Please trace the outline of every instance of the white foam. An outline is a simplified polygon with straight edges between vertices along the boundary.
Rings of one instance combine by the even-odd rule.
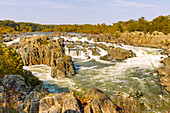
[[[5,44],[10,45],[11,45],[16,42],[19,42],[20,38],[16,38],[18,39],[15,39],[9,42],[4,42]]]

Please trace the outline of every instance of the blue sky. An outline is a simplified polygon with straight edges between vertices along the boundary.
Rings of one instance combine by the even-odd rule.
[[[32,22],[44,24],[93,24],[102,23],[111,24],[118,21],[123,20],[121,21],[126,21],[130,19],[137,19],[140,17],[144,16],[147,20],[151,20],[156,17],[160,15],[169,15],[170,13],[170,0],[0,0],[0,20],[5,20],[7,19],[17,21]]]

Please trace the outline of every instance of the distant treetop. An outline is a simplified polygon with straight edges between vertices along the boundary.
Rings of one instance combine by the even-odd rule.
[[[122,32],[128,31],[131,32],[137,31],[141,31],[145,33],[149,32],[152,33],[153,31],[157,31],[162,32],[165,34],[166,34],[170,33],[170,15],[166,16],[159,16],[150,21],[145,20],[145,17],[138,18],[138,20],[132,20],[132,19],[128,21],[120,21],[116,23],[113,23],[113,25],[106,25],[105,23],[93,25],[88,24],[80,25],[76,24],[72,25],[43,25],[34,23],[22,22],[16,22],[9,20],[1,21],[0,19],[0,34],[8,33],[27,32],[51,32],[55,31],[64,32],[68,32],[87,33],[93,34],[104,33],[116,33],[117,31]]]

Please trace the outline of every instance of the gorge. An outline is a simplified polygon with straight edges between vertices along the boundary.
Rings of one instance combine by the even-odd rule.
[[[169,72],[168,71],[169,67],[169,57],[166,55],[160,54],[164,51],[161,49],[166,49],[166,54],[168,54],[169,48],[169,37],[162,36],[162,38],[155,38],[158,36],[150,36],[149,40],[148,37],[144,35],[141,35],[137,32],[131,34],[129,33],[123,34],[119,37],[115,37],[114,35],[107,34],[93,35],[70,33],[57,34],[49,33],[30,33],[31,36],[23,36],[26,34],[20,35],[22,36],[12,40],[14,41],[4,42],[8,45],[12,45],[21,55],[24,65],[24,69],[32,72],[34,76],[35,76],[42,80],[44,85],[43,88],[47,88],[52,94],[52,96],[40,101],[40,107],[42,102],[46,101],[50,102],[48,104],[58,95],[57,98],[60,98],[60,94],[55,94],[56,93],[61,93],[61,95],[69,95],[68,97],[72,98],[72,92],[68,93],[62,93],[72,90],[80,91],[84,93],[89,89],[94,88],[98,88],[102,90],[105,94],[110,95],[110,99],[116,100],[114,95],[119,95],[120,91],[125,98],[131,93],[135,93],[136,91],[140,91],[145,95],[142,100],[146,108],[150,109],[149,105],[151,100],[147,97],[154,97],[159,101],[163,98],[161,92],[160,86],[158,83],[158,76],[156,70],[162,65],[160,62],[163,58],[168,59],[167,61],[162,61],[166,64],[165,68],[158,69],[158,72],[165,76],[166,74],[166,79],[160,79],[163,81],[169,80]],[[162,89],[166,101],[164,101],[168,103],[169,93]],[[100,94],[102,91],[95,89],[89,91],[91,92],[95,91],[94,96],[98,92],[97,94],[102,95],[106,98],[104,94]],[[75,111],[80,112],[79,107],[78,108],[75,99],[71,100],[76,103],[73,106]],[[169,90],[169,82],[162,82],[161,84],[167,87],[166,89]],[[51,104],[45,110],[54,109],[52,108],[53,104]],[[92,104],[88,103],[88,108],[93,108]],[[165,74],[163,70],[167,70]],[[65,109],[62,112],[67,110],[64,108],[61,109]],[[163,42],[159,41],[163,39]],[[124,37],[122,36],[127,35]]]

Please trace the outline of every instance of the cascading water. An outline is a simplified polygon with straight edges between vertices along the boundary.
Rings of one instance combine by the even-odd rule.
[[[113,45],[116,47],[122,47],[120,48],[131,50],[136,53],[136,57],[130,58],[126,60],[120,61],[113,60],[111,61],[107,61],[99,60],[100,56],[93,56],[91,51],[89,50],[85,53],[81,51],[81,55],[77,55],[76,51],[71,51],[69,52],[66,46],[66,54],[72,56],[77,71],[76,75],[70,78],[52,78],[50,75],[50,67],[45,65],[24,66],[24,70],[25,69],[32,71],[34,75],[44,82],[45,87],[47,87],[52,93],[57,92],[63,92],[71,90],[85,91],[85,89],[94,88],[99,88],[107,94],[111,95],[111,97],[121,91],[126,95],[136,91],[141,91],[146,95],[143,98],[146,104],[149,104],[149,99],[146,97],[156,97],[160,101],[161,95],[160,86],[156,83],[158,82],[157,77],[156,69],[162,65],[160,62],[162,57],[166,57],[160,54],[163,50],[154,48],[142,47],[137,47],[126,45],[119,45],[107,43],[101,42],[107,46]],[[66,42],[66,40],[73,41],[78,40],[83,42],[86,41],[90,43],[94,43],[93,40],[89,41],[85,38],[72,37],[72,38],[67,37],[63,37]],[[103,56],[107,54],[107,51],[97,47],[100,51],[98,52]],[[166,91],[163,89],[164,96],[168,95]],[[87,59],[87,54],[92,59]],[[78,47],[82,49],[81,45]]]

